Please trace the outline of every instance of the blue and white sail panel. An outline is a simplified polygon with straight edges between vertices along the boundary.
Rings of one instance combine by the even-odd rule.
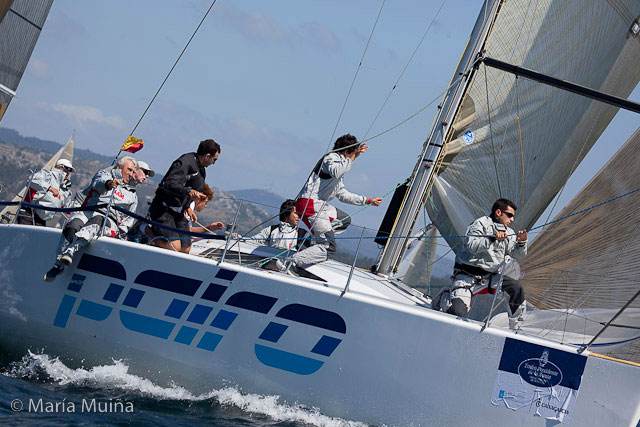
[[[9,103],[15,94],[16,90],[25,70],[53,2],[53,0],[0,0],[0,89],[0,121]]]
[[[491,400],[492,404],[512,410],[521,411],[548,419],[568,423],[571,417],[580,386],[587,358],[584,356],[517,340],[510,338],[506,338],[495,382]]]

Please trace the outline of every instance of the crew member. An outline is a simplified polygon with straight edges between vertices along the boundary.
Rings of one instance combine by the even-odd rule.
[[[71,184],[69,180],[69,174],[75,171],[70,160],[64,159],[59,159],[51,170],[43,169],[34,174],[27,192],[25,199],[26,202],[39,204],[46,207],[61,208],[69,204],[71,197]],[[18,215],[17,222],[20,224],[25,224],[41,226],[46,226],[46,221],[54,218],[56,212],[40,209],[23,208]]]
[[[81,216],[77,216],[67,224],[63,230],[55,265],[45,274],[44,280],[50,282],[63,272],[65,267],[71,264],[76,252],[98,237],[104,224],[104,235],[115,237],[119,233],[126,233],[133,222],[133,218],[113,208],[103,207],[96,211],[83,211]],[[115,167],[109,167],[98,172],[93,178],[90,186],[85,190],[86,196],[83,206],[94,206],[99,204],[114,205],[135,212],[138,202],[135,186],[130,183],[137,168],[137,162],[133,157],[125,156],[119,159]],[[107,209],[109,210],[108,219],[104,220]]]
[[[444,288],[434,300],[434,308],[459,316],[465,316],[470,309],[472,296],[483,292],[486,288],[490,294],[494,292],[498,284],[494,279],[509,256],[515,259],[521,259],[527,255],[527,230],[521,230],[516,233],[509,227],[513,222],[517,207],[511,200],[500,198],[493,204],[490,215],[478,218],[468,227],[462,248],[456,257],[452,282],[448,289]],[[509,296],[508,309],[510,329],[516,329],[523,320],[525,305],[524,291],[517,277],[503,276],[501,289]]]
[[[346,213],[327,203],[337,197],[341,202],[360,206],[368,204],[379,206],[382,201],[381,197],[369,198],[349,192],[344,186],[343,177],[350,169],[354,161],[369,148],[366,144],[358,142],[355,136],[346,134],[336,140],[332,151],[319,160],[313,170],[296,203],[297,214],[302,214],[302,219],[318,240],[311,241],[313,246],[305,250],[307,258],[305,263],[310,265],[323,261],[335,254],[336,250],[335,235],[344,231],[350,223],[350,219]]]
[[[189,226],[184,214],[192,201],[207,199],[202,192],[204,188],[206,175],[205,168],[214,164],[217,160],[221,151],[218,143],[211,139],[200,141],[197,151],[184,154],[174,161],[161,181],[149,210],[149,216],[151,220],[173,228],[188,231]],[[189,236],[173,230],[153,226],[153,233],[160,238],[153,240],[154,244],[162,248],[180,251],[182,247],[180,240]]]
[[[305,241],[306,230],[298,227],[299,223],[299,216],[296,210],[296,201],[289,199],[281,204],[279,215],[279,224],[266,227],[256,234],[251,237],[253,243],[259,244],[281,249],[288,249],[292,251],[296,251],[300,249]]]

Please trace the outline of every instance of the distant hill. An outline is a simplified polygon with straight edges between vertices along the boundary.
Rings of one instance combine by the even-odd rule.
[[[59,150],[63,145],[59,142],[24,136],[12,129],[0,127],[0,182],[2,186],[0,193],[0,200],[10,200],[26,185],[30,174],[29,169],[37,171],[50,159],[51,155]],[[278,209],[284,198],[270,191],[254,189],[226,192],[214,186],[214,199],[200,215],[200,222],[207,223],[218,221],[229,223],[233,221],[240,199],[244,199],[238,219],[237,230],[242,234],[249,232],[255,233],[268,224],[277,223],[277,219],[268,221],[277,215]],[[95,173],[111,164],[113,158],[95,153],[86,149],[74,149],[74,166],[77,171],[70,176],[74,190],[80,190],[86,187]],[[138,187],[139,204],[138,213],[145,216],[162,175],[156,174],[153,179]],[[268,222],[261,226],[264,221]]]
[[[55,153],[61,148],[63,144],[49,140],[43,140],[36,137],[25,137],[15,130],[10,128],[0,127],[0,141],[10,144],[20,145],[26,147],[51,153]],[[110,164],[114,158],[95,153],[86,149],[74,149],[74,155],[89,160],[96,160],[103,163]]]
[[[253,189],[247,189],[243,190],[237,190],[227,191],[231,194],[240,199],[248,200],[257,203],[262,204],[268,207],[272,207],[279,208],[281,204],[285,201],[285,198],[269,190]]]

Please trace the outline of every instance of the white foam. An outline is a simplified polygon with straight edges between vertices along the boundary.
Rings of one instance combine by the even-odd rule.
[[[321,414],[318,408],[308,408],[301,405],[291,405],[279,402],[279,396],[251,394],[243,393],[233,387],[212,390],[204,394],[196,395],[182,387],[174,385],[167,387],[160,386],[145,378],[128,373],[129,366],[119,360],[114,360],[112,365],[100,365],[89,369],[81,368],[73,369],[68,367],[57,358],[52,358],[45,354],[30,353],[19,362],[15,363],[5,375],[23,378],[38,378],[43,371],[54,382],[60,385],[83,386],[111,390],[116,389],[158,399],[167,400],[203,401],[213,399],[223,406],[232,405],[250,413],[265,415],[276,421],[300,422],[313,425],[330,427],[339,426],[365,426],[366,424],[331,417]]]

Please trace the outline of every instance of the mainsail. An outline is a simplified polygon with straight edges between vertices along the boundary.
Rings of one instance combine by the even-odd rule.
[[[0,0],[0,120],[1,120],[11,100],[15,95],[19,83],[25,70],[52,4],[54,0]]]
[[[431,193],[432,203],[426,203],[430,218],[444,236],[463,235],[468,224],[475,218],[488,214],[493,201],[500,197],[509,198],[519,205],[514,226],[519,229],[532,226],[588,152],[617,112],[615,107],[495,69],[480,65],[471,78],[448,133]],[[510,0],[501,4],[485,43],[483,55],[621,97],[628,97],[640,79],[640,39],[634,31],[640,12],[640,2],[633,0],[586,2],[579,0]],[[449,237],[447,242],[456,250],[460,239]]]
[[[528,256],[522,261],[521,266],[525,273],[523,284],[527,291],[527,299],[541,309],[567,309],[572,311],[571,317],[581,320],[584,326],[601,326],[598,322],[606,321],[638,291],[640,274],[640,134],[640,127],[579,194],[557,215],[558,219],[619,196],[625,195],[600,206],[551,224],[532,242]],[[615,323],[624,327],[611,327],[628,334],[630,339],[637,336],[635,354],[620,354],[625,357],[640,361],[640,326],[640,298],[637,298]],[[592,310],[585,315],[572,313],[578,310],[596,309],[609,309],[603,316],[596,316]],[[556,328],[562,327],[567,317],[562,314]],[[550,328],[552,324],[548,322],[544,328]]]

